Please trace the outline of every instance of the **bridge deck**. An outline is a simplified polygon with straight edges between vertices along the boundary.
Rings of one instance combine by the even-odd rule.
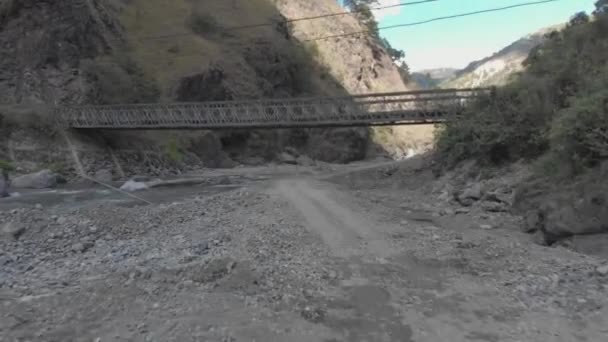
[[[147,104],[96,106],[62,107],[57,109],[58,120],[61,125],[71,128],[84,129],[113,129],[136,130],[181,129],[202,129],[291,128],[405,125],[443,122],[461,113],[466,102],[490,91],[485,89],[459,89],[390,93],[328,98],[301,98],[193,103]]]

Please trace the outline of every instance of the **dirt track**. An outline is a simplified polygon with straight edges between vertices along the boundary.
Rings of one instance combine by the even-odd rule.
[[[28,227],[16,241],[5,238],[0,242],[1,305],[0,334],[5,340],[62,341],[416,341],[608,341],[607,299],[608,277],[595,271],[604,261],[562,249],[536,246],[510,226],[518,222],[508,217],[483,218],[471,215],[443,214],[446,204],[438,201],[428,177],[422,173],[409,181],[410,186],[386,187],[375,179],[373,168],[364,167],[354,174],[343,173],[331,182],[312,175],[285,177],[246,185],[242,188],[201,198],[186,197],[176,202],[146,207],[124,208],[96,203],[75,210],[55,207],[1,213],[2,222],[22,222]],[[502,223],[498,229],[485,229],[487,221]],[[77,244],[88,244],[83,250]]]

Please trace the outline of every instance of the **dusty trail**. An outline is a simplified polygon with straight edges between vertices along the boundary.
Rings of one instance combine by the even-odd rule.
[[[278,192],[298,210],[304,218],[309,229],[320,236],[325,244],[330,247],[333,254],[343,257],[363,254],[362,249],[368,254],[378,257],[385,257],[393,253],[390,245],[381,237],[392,230],[387,227],[382,227],[354,212],[331,197],[331,193],[323,189],[323,183],[302,179],[280,180],[276,185]]]
[[[571,341],[578,336],[590,336],[589,341],[597,341],[608,336],[596,326],[582,333],[576,323],[563,315],[529,310],[527,305],[499,287],[498,283],[478,275],[482,267],[489,273],[501,266],[482,263],[488,254],[465,256],[463,252],[449,247],[448,258],[440,257],[442,249],[446,248],[441,229],[428,222],[403,221],[398,224],[377,223],[373,214],[365,213],[363,208],[353,208],[352,195],[343,193],[332,184],[302,178],[278,181],[273,188],[298,211],[307,228],[319,237],[337,258],[343,259],[341,274],[346,275],[326,299],[328,314],[324,324],[343,333],[344,341],[415,341],[419,342],[448,341]],[[437,244],[429,245],[429,235]]]

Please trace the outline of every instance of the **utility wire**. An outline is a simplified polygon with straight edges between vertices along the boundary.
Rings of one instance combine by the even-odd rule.
[[[275,22],[269,22],[224,28],[220,30],[225,32],[249,29],[286,24],[303,21],[314,20],[324,18],[347,15],[357,14],[367,10],[368,9],[358,9],[360,10],[347,11],[332,13],[321,15],[274,21]],[[392,8],[417,5],[440,1],[438,0],[421,0],[417,1],[410,1],[397,4],[368,8],[373,11]],[[151,40],[155,40],[173,38],[177,37],[197,35],[196,33],[190,32],[184,32],[180,33],[170,34],[158,36],[151,36],[138,38],[134,39],[140,41]]]
[[[481,14],[506,10],[521,7],[530,6],[560,1],[562,0],[544,0],[542,1],[538,1],[522,3],[508,6],[483,10],[440,17],[430,19],[426,20],[402,24],[391,25],[378,28],[378,31],[383,30],[406,27],[421,25],[439,21]],[[303,40],[304,41],[315,41],[350,36],[372,33],[372,30],[362,30],[364,31],[359,31],[333,35],[325,36]]]
[[[502,7],[483,10],[440,17],[430,19],[416,22],[387,26],[378,28],[378,30],[382,30],[414,26],[426,24],[434,22],[475,15],[506,10],[520,7],[536,5],[560,1],[563,0],[544,0],[542,1],[538,1],[523,3]],[[363,31],[358,31],[341,34],[325,36],[302,40],[304,42],[324,40],[334,38],[367,34],[371,32],[370,30],[365,30]],[[174,57],[189,57],[200,56],[200,54],[196,54],[175,54]],[[143,55],[157,55],[157,53],[146,54]],[[437,1],[439,0],[432,0]]]

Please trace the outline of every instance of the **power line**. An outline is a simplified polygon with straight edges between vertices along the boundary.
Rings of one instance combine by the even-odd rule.
[[[522,3],[508,6],[483,10],[440,17],[430,19],[416,22],[387,26],[378,28],[378,30],[383,30],[397,28],[414,26],[426,24],[438,21],[446,20],[463,17],[486,13],[506,10],[520,7],[536,5],[560,1],[563,0],[545,0],[541,1],[538,1]],[[303,42],[315,41],[358,35],[365,34],[369,34],[371,30],[366,30],[362,31],[358,31],[341,34],[325,36],[310,39],[300,40]],[[174,57],[191,57],[200,56],[200,53],[192,54],[175,54]],[[147,53],[143,55],[157,55],[157,53]],[[435,2],[439,0],[431,0]]]
[[[350,15],[367,11],[367,9],[359,9],[357,10],[340,12],[322,15],[307,17],[292,19],[287,20],[286,23],[308,20],[312,20],[322,18],[337,16],[346,15]],[[440,1],[438,0],[426,0],[422,1],[413,1],[401,3],[390,5],[375,7],[370,7],[369,10],[374,11],[385,9],[416,5]]]
[[[426,20],[409,23],[392,25],[389,26],[379,27],[378,30],[383,30],[406,27],[421,25],[439,21],[463,17],[470,16],[492,12],[502,11],[519,7],[530,6],[554,2],[560,1],[562,0],[545,0],[541,1],[538,1],[522,3],[508,6],[477,11],[446,16],[434,18]],[[348,33],[332,35],[309,39],[303,40],[304,41],[315,41],[350,36],[365,34],[368,34],[372,32],[371,30],[364,30],[362,31],[350,32]]]
[[[367,9],[360,9],[358,10],[338,12],[321,15],[274,21],[275,22],[269,22],[224,28],[219,31],[234,31],[264,27],[273,26],[280,24],[287,24],[295,22],[305,21],[338,16],[351,15],[367,11]],[[438,0],[421,0],[415,1],[403,2],[397,4],[368,8],[373,11],[399,7],[401,7],[417,5],[440,1]],[[140,41],[151,40],[156,40],[180,37],[183,36],[192,36],[198,34],[191,32],[184,32],[180,33],[170,34],[158,36],[151,36],[138,38],[134,39]]]

